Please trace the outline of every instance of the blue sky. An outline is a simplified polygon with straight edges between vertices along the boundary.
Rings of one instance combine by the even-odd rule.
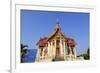
[[[26,44],[30,47],[27,48],[32,49],[37,49],[37,48],[36,44],[40,38],[41,37],[49,36],[53,32],[56,25],[56,23],[57,19],[58,19],[60,23],[61,31],[67,36],[74,38],[77,43],[76,47],[77,51],[78,55],[79,54],[86,51],[86,50],[89,46],[89,13],[72,12],[61,12],[43,11],[27,10],[21,10],[21,43]]]

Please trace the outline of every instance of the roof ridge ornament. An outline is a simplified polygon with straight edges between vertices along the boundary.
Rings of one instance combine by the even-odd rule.
[[[59,20],[57,18],[56,23],[55,31],[56,30],[61,30]]]

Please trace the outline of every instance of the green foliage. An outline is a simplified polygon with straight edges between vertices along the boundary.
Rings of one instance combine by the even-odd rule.
[[[21,44],[21,63],[25,62],[23,60],[23,59],[26,53],[27,53],[27,49],[24,49],[29,46]]]
[[[89,60],[90,58],[90,49],[88,48],[86,52],[86,53],[80,55],[77,57],[82,56],[84,56],[82,57],[86,60]]]
[[[90,49],[88,47],[86,54],[83,54],[83,56],[85,60],[89,60],[90,58]]]

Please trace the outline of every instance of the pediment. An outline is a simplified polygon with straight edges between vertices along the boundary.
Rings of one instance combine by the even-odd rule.
[[[57,31],[53,32],[53,33],[50,37],[49,35],[48,41],[50,41],[54,39],[66,39],[67,37],[60,31]]]

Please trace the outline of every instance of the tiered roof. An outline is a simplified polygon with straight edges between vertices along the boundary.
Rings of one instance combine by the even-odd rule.
[[[58,32],[60,32],[60,34],[64,37],[66,41],[65,42],[68,46],[73,47],[75,47],[76,43],[74,39],[67,37],[61,32],[61,29],[59,25],[59,21],[57,21],[56,24],[55,30],[52,35],[48,37],[40,38],[40,39],[37,44],[38,45],[40,46],[38,47],[45,47],[49,40]]]
[[[49,38],[45,37],[44,38],[40,38],[40,39],[37,44],[38,45],[40,46],[38,47],[45,47],[48,42],[47,39]]]

